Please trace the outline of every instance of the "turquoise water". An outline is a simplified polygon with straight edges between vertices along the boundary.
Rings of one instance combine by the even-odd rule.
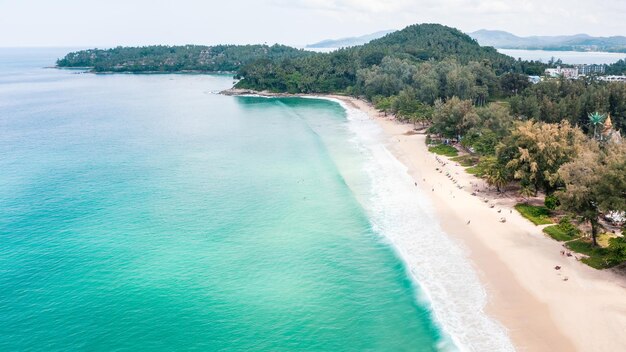
[[[229,76],[187,75],[96,75],[64,70],[44,69],[67,50],[0,50],[0,351],[165,351],[180,350],[229,351],[434,351],[444,339],[431,314],[392,248],[376,233],[360,198],[365,194],[369,179],[361,174],[361,152],[354,145],[345,112],[336,102],[302,99],[235,98],[212,94],[232,84]]]

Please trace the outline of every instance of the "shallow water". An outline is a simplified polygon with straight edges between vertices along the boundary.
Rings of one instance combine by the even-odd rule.
[[[363,148],[343,108],[334,102],[300,99],[233,98],[212,94],[231,85],[229,76],[187,75],[91,75],[69,70],[42,69],[67,50],[0,50],[0,331],[0,351],[134,350],[268,350],[425,351],[452,348],[432,316],[430,304],[372,218],[372,176],[365,171],[369,155]]]

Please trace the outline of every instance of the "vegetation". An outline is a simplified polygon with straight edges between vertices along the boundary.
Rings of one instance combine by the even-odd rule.
[[[593,243],[583,239],[580,239],[566,243],[566,247],[575,252],[583,254],[587,256],[586,258],[582,258],[581,261],[586,264],[596,269],[604,269],[612,266],[616,264],[612,259],[608,250],[604,248],[592,245]]]
[[[524,217],[532,222],[536,225],[544,225],[553,223],[550,217],[552,213],[546,207],[542,206],[535,206],[527,204],[520,203],[515,206],[515,209]]]
[[[437,144],[437,145],[429,147],[429,151],[437,154],[450,157],[454,157],[458,155],[458,153],[457,149],[449,145],[445,144]]]
[[[420,123],[423,125],[431,121],[433,110],[429,105],[422,103],[418,100],[414,89],[406,89],[401,91],[397,96],[386,97],[379,95],[375,96],[372,100],[376,108],[377,108],[387,114],[391,113],[398,119],[402,121],[407,121],[414,124]]]
[[[543,231],[556,240],[561,241],[567,241],[566,247],[575,252],[585,255],[586,257],[581,259],[582,262],[596,269],[603,269],[618,265],[626,261],[626,237],[606,234],[603,238],[608,238],[602,246],[598,246],[592,241],[580,237],[580,230],[569,222],[569,218],[565,218],[557,225],[546,227]]]
[[[555,225],[549,226],[543,229],[543,233],[544,232],[554,239],[561,242],[565,241],[569,241],[579,238],[580,230],[574,225],[573,225],[568,217],[563,217],[559,222],[559,224]]]
[[[531,86],[509,99],[512,114],[521,118],[550,123],[559,123],[563,121],[568,121],[573,125],[581,126],[586,132],[589,125],[588,116],[597,111],[604,112],[611,115],[615,129],[626,132],[626,84],[615,82],[603,82],[590,80],[570,80],[564,79],[548,80]]]
[[[623,237],[617,237],[609,239],[609,245],[607,250],[608,254],[607,256],[610,263],[616,265],[626,261],[626,237],[622,236]]]
[[[564,181],[565,187],[557,193],[563,210],[575,213],[591,224],[592,230],[592,243],[597,246],[597,235],[600,229],[599,219],[602,212],[613,210],[626,211],[626,143],[612,143],[600,148],[597,142],[589,140],[583,152],[570,162],[562,165],[559,170],[559,175]]]
[[[414,25],[372,41],[365,45],[343,49],[330,53],[276,61],[260,60],[243,67],[238,73],[242,80],[237,84],[238,88],[298,93],[315,93],[342,92],[363,95],[372,101],[375,96],[389,97],[398,95],[403,90],[412,89],[420,103],[432,104],[438,99],[445,99],[454,96],[475,101],[482,105],[491,97],[498,95],[500,89],[497,75],[509,72],[535,74],[542,73],[546,66],[538,62],[517,61],[489,47],[481,47],[470,37],[455,29],[436,24]]]
[[[577,237],[570,234],[564,231],[563,230],[559,225],[552,225],[543,229],[544,234],[545,233],[555,240],[562,242],[576,239]]]
[[[64,58],[57,60],[57,67],[89,67],[96,72],[131,72],[136,73],[151,72],[203,71],[207,72],[230,71],[237,71],[244,65],[260,59],[273,60],[279,60],[313,55],[312,53],[280,45],[269,46],[265,45],[220,45],[211,47],[194,45],[184,46],[157,46],[135,47],[119,47],[105,50],[101,49],[93,49],[69,53]]]
[[[610,65],[607,65],[605,72],[606,74],[613,75],[621,75],[626,74],[626,60],[622,59]]]
[[[560,204],[558,199],[559,198],[554,195],[547,195],[544,200],[544,204],[546,207],[547,208],[552,211],[557,209],[557,208]]]
[[[236,71],[237,88],[296,93],[341,93],[365,98],[386,114],[421,127],[439,138],[448,140],[455,145],[440,144],[429,147],[432,152],[453,157],[459,153],[455,147],[463,148],[470,154],[454,160],[468,167],[467,172],[478,175],[499,191],[515,188],[524,197],[545,194],[545,206],[517,205],[516,210],[536,224],[551,224],[552,211],[570,214],[592,226],[591,242],[574,239],[573,225],[561,223],[545,230],[549,235],[593,254],[589,261],[598,268],[623,258],[623,239],[612,240],[608,249],[597,249],[597,236],[601,229],[601,216],[608,211],[626,211],[626,143],[619,135],[626,133],[626,84],[602,82],[593,77],[577,80],[551,79],[535,84],[529,82],[528,75],[540,75],[547,67],[563,64],[554,60],[547,64],[518,60],[501,54],[492,48],[479,46],[476,41],[455,29],[435,24],[412,25],[366,44],[329,53],[313,53],[277,45],[148,47],[101,50],[95,49],[71,53],[57,62],[60,67],[92,67],[95,72],[127,72]],[[626,60],[607,66],[608,74],[626,73]]]
[[[465,155],[459,156],[451,158],[452,161],[458,162],[461,166],[466,167],[471,167],[476,165],[478,161],[478,158],[474,156],[467,154]]]
[[[579,152],[586,138],[581,130],[564,121],[558,124],[546,124],[542,122],[527,121],[518,123],[510,135],[505,138],[496,150],[497,165],[509,171],[508,176],[519,181],[523,189],[529,194],[536,195],[538,191],[552,192],[562,185],[561,176],[558,172],[560,166],[572,160]]]
[[[485,171],[481,165],[479,163],[478,165],[470,167],[469,166],[466,170],[467,173],[480,177],[484,176],[485,172]]]

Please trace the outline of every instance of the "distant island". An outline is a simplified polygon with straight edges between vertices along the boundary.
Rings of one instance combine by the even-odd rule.
[[[343,48],[356,46],[365,44],[371,41],[382,37],[386,35],[394,32],[396,30],[385,30],[361,36],[354,37],[350,37],[338,39],[329,39],[325,40],[312,44],[305,46],[308,48]]]
[[[310,52],[282,45],[222,45],[212,46],[190,45],[182,46],[156,46],[134,47],[118,47],[110,49],[94,49],[72,52],[57,61],[57,66],[62,68],[86,67],[97,73],[112,72],[146,73],[151,72],[235,72],[243,66],[259,59],[278,60],[307,56],[313,54]]]
[[[540,36],[520,37],[505,31],[483,29],[468,34],[473,38],[481,45],[504,49],[540,50],[559,51],[578,51],[585,52],[590,51],[626,53],[626,37],[622,36],[600,37],[595,37],[585,34],[558,36]]]

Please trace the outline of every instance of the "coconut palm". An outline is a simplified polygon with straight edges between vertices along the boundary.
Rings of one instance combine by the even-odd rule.
[[[482,158],[480,164],[484,171],[485,181],[491,186],[495,186],[498,192],[502,192],[504,188],[510,181],[510,174],[504,166],[499,164],[496,158],[492,156],[489,156]]]
[[[589,122],[591,126],[593,126],[594,139],[598,139],[598,134],[597,130],[598,126],[603,125],[603,124],[605,120],[606,116],[597,112],[593,112],[595,113],[589,114]]]

